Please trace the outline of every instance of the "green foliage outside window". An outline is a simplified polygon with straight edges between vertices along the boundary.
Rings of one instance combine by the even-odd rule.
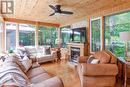
[[[48,27],[40,26],[39,29],[39,33],[38,37],[39,45],[50,45],[52,47],[56,47],[57,46],[56,42],[57,36],[57,29],[54,27]]]
[[[35,29],[36,29],[34,25],[24,24],[23,24],[18,25],[20,26],[19,31],[19,45],[22,46],[34,46],[35,44]]]
[[[122,32],[126,31],[130,31],[130,12],[127,12],[123,13],[114,15],[108,16],[105,17],[105,47],[106,49],[111,51],[112,52],[117,56],[120,57],[124,57],[125,55],[125,42],[121,41],[119,37],[119,33]]]
[[[71,32],[70,26],[65,26],[67,27],[62,27],[61,29],[61,33],[62,43],[62,47],[67,47],[67,43],[68,43],[73,40],[70,40],[72,31]]]
[[[100,51],[101,44],[100,39],[100,35],[101,37],[100,33],[101,29],[100,26],[101,28],[100,23],[100,19],[96,19],[98,20],[92,20],[91,23],[91,51],[93,52]]]

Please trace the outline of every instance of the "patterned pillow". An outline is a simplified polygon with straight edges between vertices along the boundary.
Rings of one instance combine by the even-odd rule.
[[[25,69],[24,72],[26,73],[32,66],[32,60],[30,59],[26,56],[25,55],[22,61],[21,59],[21,62]]]
[[[44,47],[43,50],[43,54],[47,55],[51,54],[51,51],[50,47]]]
[[[87,61],[87,64],[99,64],[100,60],[95,58],[93,55],[90,55]]]
[[[24,56],[29,56],[29,55],[24,47],[20,47],[22,48],[17,48],[16,55],[18,55],[22,60]]]

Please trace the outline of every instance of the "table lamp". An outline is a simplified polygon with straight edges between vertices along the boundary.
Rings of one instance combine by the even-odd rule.
[[[120,34],[120,39],[123,41],[125,41],[125,55],[127,59],[128,57],[128,41],[130,41],[130,32],[120,32],[119,36]]]

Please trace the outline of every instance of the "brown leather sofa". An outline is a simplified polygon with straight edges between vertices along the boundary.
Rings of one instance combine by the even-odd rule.
[[[78,71],[81,83],[81,86],[84,87],[114,87],[116,82],[116,77],[118,73],[118,68],[116,64],[117,62],[116,58],[111,52],[105,51],[101,51],[99,52],[95,52],[97,53],[93,54],[94,57],[100,60],[100,63],[98,64],[87,64],[87,61],[88,57],[79,57],[78,60]]]
[[[33,63],[31,69],[30,67],[29,71],[26,71],[28,72],[24,74],[27,76],[27,77],[31,85],[27,87],[64,87],[63,81],[62,81],[60,77],[56,76],[52,76],[49,74],[48,74],[46,70],[44,70],[36,60],[35,58],[31,60],[33,61]],[[17,87],[19,86],[11,85],[4,85],[1,87]]]

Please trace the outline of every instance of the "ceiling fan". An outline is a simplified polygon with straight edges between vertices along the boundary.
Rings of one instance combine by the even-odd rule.
[[[73,12],[67,11],[62,11],[61,9],[61,5],[57,5],[53,6],[54,5],[50,5],[48,6],[54,10],[54,13],[50,14],[49,16],[51,16],[55,15],[55,13],[64,14],[68,14],[69,15],[73,14]]]

